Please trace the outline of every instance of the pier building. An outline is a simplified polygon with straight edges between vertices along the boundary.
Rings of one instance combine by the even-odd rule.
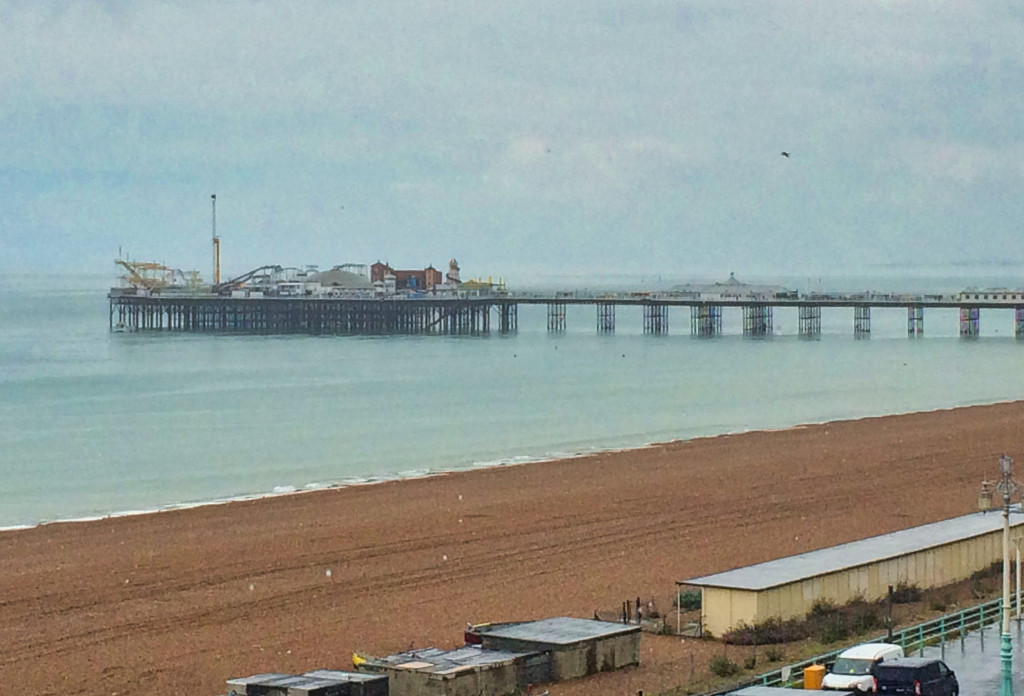
[[[394,279],[394,291],[412,290],[429,291],[435,287],[442,284],[441,272],[431,266],[421,270],[394,270],[388,264],[378,261],[370,266],[370,279],[372,283],[383,282],[391,275]]]
[[[972,300],[976,301],[980,300],[1007,303],[1011,304],[1024,302],[1024,290],[1012,290],[1005,288],[967,288],[960,292],[958,296],[960,300],[968,301]]]
[[[698,284],[692,283],[673,286],[668,290],[669,294],[710,301],[717,300],[746,300],[797,299],[799,292],[778,285],[756,284],[745,283],[738,280],[731,272],[729,278],[723,282]]]
[[[311,294],[326,295],[333,297],[369,296],[374,292],[374,286],[367,274],[357,272],[340,266],[336,266],[330,270],[311,274],[307,280],[310,285]]]

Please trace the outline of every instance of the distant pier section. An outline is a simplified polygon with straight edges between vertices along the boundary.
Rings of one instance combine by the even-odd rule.
[[[799,335],[813,337],[820,334],[822,308],[850,308],[852,332],[858,338],[870,337],[872,309],[905,308],[908,336],[922,336],[925,329],[925,309],[958,309],[960,336],[968,338],[979,336],[982,309],[1013,309],[1014,336],[1024,339],[1024,290],[969,288],[947,294],[842,293],[816,292],[803,294],[783,287],[745,284],[732,277],[722,283],[680,285],[660,291],[599,292],[572,290],[543,293],[511,292],[500,281],[460,280],[458,264],[452,259],[446,274],[432,268],[402,272],[380,262],[369,266],[348,264],[325,271],[264,266],[228,281],[204,286],[195,274],[185,274],[160,265],[118,261],[124,271],[121,287],[112,288],[109,295],[109,322],[111,331],[166,331],[253,334],[370,335],[477,335],[517,332],[520,305],[545,305],[548,332],[557,333],[567,330],[567,306],[592,305],[595,309],[595,331],[614,334],[618,312],[640,312],[644,333],[669,334],[669,308],[689,308],[689,333],[696,336],[721,335],[724,312],[740,313],[744,336],[773,336],[775,311],[795,311]]]

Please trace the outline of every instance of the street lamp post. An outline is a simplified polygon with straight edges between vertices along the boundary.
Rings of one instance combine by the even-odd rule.
[[[1010,543],[1009,522],[1009,510],[1012,499],[1021,487],[1012,477],[1012,458],[1003,454],[1000,458],[1000,479],[993,485],[983,481],[982,493],[979,497],[979,507],[990,507],[992,502],[992,488],[999,492],[1002,502],[1002,518],[1003,537],[1002,541],[1003,559],[1003,574],[1001,624],[1001,679],[1000,696],[1013,696],[1012,675],[1012,648],[1010,630],[1010,585],[1009,574],[1010,570],[1009,547]]]

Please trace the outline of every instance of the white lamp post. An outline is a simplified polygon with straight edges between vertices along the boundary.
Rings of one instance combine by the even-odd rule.
[[[998,491],[1002,499],[1003,525],[1003,538],[1002,542],[1003,556],[1003,584],[1001,622],[1001,660],[1002,674],[1000,696],[1013,696],[1012,677],[1012,648],[1010,632],[1010,555],[1009,510],[1012,499],[1021,487],[1012,477],[1012,459],[1004,454],[1000,458],[1000,480],[993,485],[983,481],[982,491],[979,497],[979,507],[986,509],[992,507],[992,489]]]

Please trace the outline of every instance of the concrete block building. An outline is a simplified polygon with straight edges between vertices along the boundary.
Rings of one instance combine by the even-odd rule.
[[[556,617],[536,621],[492,624],[474,626],[469,633],[478,637],[483,649],[535,652],[545,653],[550,656],[550,681],[560,681],[581,677],[603,671],[608,671],[639,663],[640,626],[566,617]]]

